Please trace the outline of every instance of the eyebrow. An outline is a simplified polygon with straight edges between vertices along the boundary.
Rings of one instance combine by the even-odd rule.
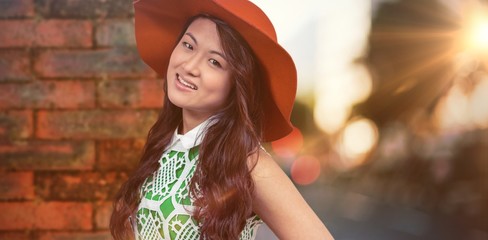
[[[220,56],[225,60],[227,61],[227,59],[223,53],[213,50],[209,51],[210,53],[219,55]],[[197,40],[193,35],[192,33],[188,32],[187,32],[184,34],[188,36],[196,43],[194,44],[198,45],[198,41]]]
[[[198,46],[198,41],[196,39],[193,35],[194,34],[192,34],[188,32],[186,32],[185,35],[189,36]]]

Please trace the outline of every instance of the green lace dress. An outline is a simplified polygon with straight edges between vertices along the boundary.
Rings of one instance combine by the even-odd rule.
[[[189,194],[189,184],[194,172],[198,159],[198,147],[209,124],[209,119],[184,135],[175,134],[169,148],[165,151],[159,161],[160,167],[155,173],[146,180],[141,189],[141,201],[133,223],[136,240],[190,240],[199,239],[199,230],[198,223],[191,216],[191,211],[193,210],[192,201]],[[240,236],[240,240],[251,240],[255,238],[257,230],[262,221],[256,216],[248,219],[245,227]]]

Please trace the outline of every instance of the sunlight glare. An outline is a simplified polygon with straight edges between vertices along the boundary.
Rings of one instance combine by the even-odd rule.
[[[470,43],[473,48],[478,49],[484,50],[488,50],[488,17],[480,17],[480,18],[476,20],[471,31],[470,38]]]

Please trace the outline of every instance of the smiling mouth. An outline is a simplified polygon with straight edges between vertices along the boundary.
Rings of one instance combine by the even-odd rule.
[[[178,82],[179,82],[186,87],[191,88],[189,89],[197,90],[198,88],[198,87],[191,83],[186,81],[185,80],[181,78],[179,74],[177,74],[177,78]]]

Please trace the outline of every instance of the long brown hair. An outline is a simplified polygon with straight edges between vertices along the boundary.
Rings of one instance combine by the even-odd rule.
[[[227,105],[213,116],[218,121],[209,127],[199,149],[199,159],[194,175],[191,180],[190,192],[195,208],[192,215],[199,222],[201,239],[238,239],[246,223],[246,219],[252,215],[252,197],[254,186],[250,173],[254,162],[249,163],[250,159],[256,160],[260,142],[262,138],[262,125],[261,90],[265,87],[261,71],[256,58],[251,49],[241,35],[224,22],[208,15],[199,15],[190,19],[181,34],[180,39],[189,25],[197,18],[207,18],[216,23],[223,50],[231,67],[232,88],[227,100]],[[111,233],[116,240],[129,238],[132,233],[130,224],[128,220],[136,212],[140,199],[140,189],[144,181],[159,168],[158,160],[170,141],[175,130],[182,120],[182,112],[180,108],[171,103],[165,94],[165,100],[156,123],[150,129],[140,162],[136,170],[122,186],[115,198],[110,224]],[[165,93],[167,92],[167,87],[165,82]]]

